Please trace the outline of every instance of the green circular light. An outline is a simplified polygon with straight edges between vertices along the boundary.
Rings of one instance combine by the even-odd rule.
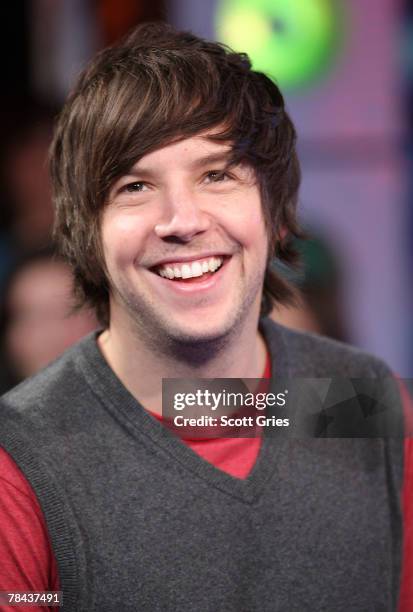
[[[236,50],[246,52],[249,56],[255,70],[264,72],[276,81],[283,88],[293,88],[302,86],[322,74],[330,62],[337,48],[339,26],[337,13],[331,0],[221,0],[217,7],[216,18],[217,39]]]

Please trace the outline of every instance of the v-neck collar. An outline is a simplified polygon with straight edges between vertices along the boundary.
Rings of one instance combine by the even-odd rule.
[[[147,412],[126,388],[114,373],[104,358],[97,344],[98,332],[94,332],[79,344],[80,354],[79,366],[88,384],[105,408],[110,413],[126,427],[130,433],[144,442],[154,444],[161,448],[183,467],[195,476],[224,493],[250,504],[257,500],[264,488],[266,483],[276,470],[277,458],[278,454],[287,441],[285,437],[274,437],[269,434],[269,428],[265,427],[260,451],[254,466],[246,479],[240,479],[232,476],[216,467],[201,457]],[[291,373],[286,344],[283,339],[282,328],[268,319],[261,319],[260,328],[266,343],[271,359],[271,377],[269,392],[276,392],[274,377],[288,377]]]

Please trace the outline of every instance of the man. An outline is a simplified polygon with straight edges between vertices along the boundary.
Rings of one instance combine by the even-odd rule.
[[[61,115],[54,140],[51,163],[56,205],[56,237],[75,274],[78,296],[95,308],[104,330],[86,338],[52,366],[3,397],[1,440],[3,473],[7,473],[2,516],[8,516],[3,558],[7,559],[1,589],[26,590],[63,590],[64,610],[216,611],[388,610],[397,608],[402,574],[401,497],[403,478],[403,438],[347,439],[292,439],[264,434],[254,437],[181,440],[162,423],[162,379],[316,377],[385,378],[391,374],[381,361],[338,343],[284,329],[266,318],[273,300],[289,300],[290,287],[269,268],[275,253],[283,261],[293,260],[288,238],[299,233],[295,217],[299,176],[294,130],[277,87],[263,75],[252,71],[247,57],[161,24],[138,27],[124,42],[99,54],[80,78]]]

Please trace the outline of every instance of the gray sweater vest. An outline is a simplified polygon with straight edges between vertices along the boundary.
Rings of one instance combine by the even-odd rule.
[[[65,611],[214,612],[351,612],[374,612],[396,610],[400,578],[402,530],[400,500],[403,472],[403,439],[286,439],[264,436],[261,453],[247,480],[235,479],[202,459],[152,417],[131,397],[103,359],[92,334],[41,373],[4,396],[0,412],[0,444],[11,454],[36,492],[45,516],[60,575]],[[292,377],[380,377],[390,375],[385,365],[377,359],[336,342],[290,331],[264,319],[261,326],[271,354],[273,375]]]

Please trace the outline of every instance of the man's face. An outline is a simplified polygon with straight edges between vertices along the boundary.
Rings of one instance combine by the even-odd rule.
[[[102,220],[102,238],[104,255],[110,283],[110,325],[130,328],[130,322],[146,337],[157,343],[174,341],[189,342],[218,339],[248,323],[256,327],[260,309],[262,289],[267,257],[267,238],[258,186],[253,169],[245,164],[232,168],[226,173],[222,172],[230,149],[229,144],[209,142],[204,133],[164,147],[145,156],[138,161],[128,175],[122,177],[112,186]]]

